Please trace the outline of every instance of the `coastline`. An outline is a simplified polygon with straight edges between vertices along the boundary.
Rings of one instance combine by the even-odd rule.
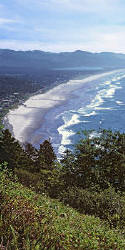
[[[17,109],[11,110],[9,112],[4,119],[5,128],[8,128],[16,139],[20,141],[23,145],[25,142],[29,142],[35,145],[41,143],[43,139],[48,139],[50,130],[52,131],[52,126],[58,127],[59,124],[55,124],[57,120],[53,119],[63,110],[65,110],[68,100],[74,96],[76,91],[80,90],[82,87],[87,86],[87,83],[112,74],[121,71],[122,70],[115,70],[108,72],[103,73],[89,76],[87,78],[71,80],[66,83],[63,83],[54,87],[43,93],[31,96],[28,100],[24,102],[24,104],[19,106]],[[61,120],[60,123],[61,125]]]

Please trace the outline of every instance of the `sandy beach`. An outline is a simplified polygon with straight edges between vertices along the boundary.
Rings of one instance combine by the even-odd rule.
[[[55,117],[63,110],[64,111],[66,107],[66,104],[68,100],[75,97],[75,91],[76,92],[86,85],[87,88],[87,83],[91,82],[98,79],[113,74],[122,70],[115,70],[109,72],[90,76],[86,78],[78,80],[71,80],[66,83],[57,86],[50,90],[45,93],[36,95],[29,98],[24,104],[19,106],[16,110],[11,110],[7,115],[4,120],[6,128],[9,128],[13,135],[18,140],[22,143],[29,142],[33,144],[39,144],[43,139],[48,138],[49,134],[48,133],[50,127],[52,132],[52,126],[58,127]]]

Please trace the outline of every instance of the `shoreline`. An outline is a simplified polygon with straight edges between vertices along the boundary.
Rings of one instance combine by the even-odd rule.
[[[121,69],[110,71],[103,73],[89,76],[82,79],[77,79],[68,81],[67,83],[63,83],[56,86],[43,93],[31,96],[27,101],[25,101],[23,105],[19,105],[18,109],[10,110],[4,119],[5,128],[9,129],[13,136],[23,144],[27,142],[34,144],[39,144],[42,139],[48,138],[47,134],[50,134],[46,131],[52,130],[51,126],[53,122],[52,120],[53,118],[51,114],[55,112],[61,107],[65,107],[69,99],[73,98],[75,91],[79,90],[83,87],[87,86],[87,83],[112,74],[123,70]],[[48,118],[49,113],[51,119]],[[54,125],[58,125],[54,123]]]

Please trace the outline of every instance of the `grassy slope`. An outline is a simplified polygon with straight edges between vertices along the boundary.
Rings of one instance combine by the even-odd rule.
[[[82,215],[70,208],[56,201],[46,197],[46,196],[37,194],[29,189],[24,187],[19,183],[10,181],[7,176],[0,173],[0,200],[1,198],[0,207],[1,217],[0,224],[1,248],[8,245],[8,249],[41,249],[109,249],[125,249],[125,239],[118,231],[112,230],[107,226],[98,218],[91,216]]]

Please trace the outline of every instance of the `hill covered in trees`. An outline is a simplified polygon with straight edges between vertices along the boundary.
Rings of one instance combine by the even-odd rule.
[[[81,141],[75,147],[74,152],[67,150],[59,163],[49,140],[43,142],[38,150],[34,148],[31,144],[26,144],[24,148],[13,138],[8,130],[3,130],[0,139],[0,197],[1,201],[0,206],[1,219],[0,224],[0,228],[1,246],[10,249],[124,249],[125,245],[125,134],[105,130],[99,131],[99,136],[95,138],[90,138],[89,132],[84,131]]]
[[[37,50],[31,51],[17,51],[5,49],[0,49],[0,73],[29,73],[34,73],[32,72],[38,73],[45,70],[52,70],[57,68],[61,69],[62,68],[66,68],[71,67],[69,68],[82,67],[99,67],[105,68],[109,67],[110,69],[115,68],[125,67],[125,55],[123,54],[106,52],[100,53],[94,53],[83,51],[78,50],[73,52],[64,52],[58,53],[46,52]]]

